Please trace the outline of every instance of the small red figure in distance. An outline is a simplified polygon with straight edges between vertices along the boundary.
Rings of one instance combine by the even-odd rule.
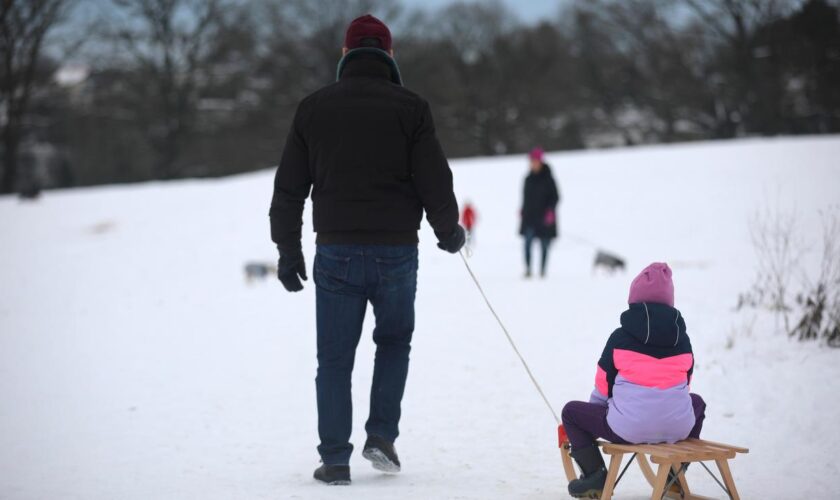
[[[474,230],[477,219],[477,215],[475,209],[470,201],[466,201],[461,215],[461,224],[464,228],[466,232],[466,244],[468,255],[471,253],[471,249],[474,242]]]
[[[468,233],[471,233],[475,224],[477,218],[475,210],[470,202],[466,202],[463,209],[461,219],[462,224],[465,229]]]

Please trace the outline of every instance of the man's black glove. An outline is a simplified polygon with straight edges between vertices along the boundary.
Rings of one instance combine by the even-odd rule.
[[[439,240],[438,247],[439,248],[453,254],[458,252],[465,244],[466,238],[465,230],[460,225],[456,225],[455,229],[451,233],[444,235],[437,234]]]
[[[291,292],[297,292],[304,289],[299,277],[306,281],[307,279],[306,268],[302,251],[298,250],[297,251],[285,253],[281,251],[277,271],[278,278],[286,289]]]

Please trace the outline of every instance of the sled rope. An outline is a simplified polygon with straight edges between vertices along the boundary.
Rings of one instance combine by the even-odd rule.
[[[479,282],[472,270],[465,256],[463,251],[458,251],[468,272],[478,289],[486,304],[500,326],[511,346],[521,362],[536,389],[542,398],[557,423],[560,424],[560,419],[544,393],[541,387],[532,373],[527,363],[517,347],[513,339],[488,299]]]

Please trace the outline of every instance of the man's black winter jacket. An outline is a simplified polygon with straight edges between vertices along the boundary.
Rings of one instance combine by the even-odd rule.
[[[311,190],[313,206],[313,224],[319,244],[415,244],[424,208],[430,225],[440,237],[450,234],[458,223],[458,207],[453,193],[452,174],[437,138],[428,102],[401,86],[397,67],[385,52],[374,49],[358,49],[348,53],[340,65],[338,81],[310,95],[300,103],[277,170],[270,213],[272,238],[282,252],[292,252],[300,248],[303,205]]]

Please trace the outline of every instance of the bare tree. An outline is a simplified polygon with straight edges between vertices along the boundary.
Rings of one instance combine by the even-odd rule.
[[[23,132],[23,127],[30,100],[37,83],[36,78],[39,66],[42,62],[43,52],[47,36],[56,25],[65,19],[71,5],[72,0],[2,0],[0,11],[0,59],[2,59],[2,73],[0,73],[0,111],[5,116],[0,116],[2,126],[3,172],[0,192],[7,193],[14,192],[17,186],[18,170],[18,151]]]
[[[177,177],[179,168],[178,161],[185,142],[194,129],[197,106],[197,92],[201,80],[204,59],[213,32],[223,14],[222,0],[112,0],[124,18],[119,28],[107,34],[128,52],[135,65],[135,76],[132,85],[136,118],[157,158],[154,173],[156,178],[167,179]]]
[[[726,48],[723,55],[723,74],[716,76],[723,79],[720,83],[726,87],[730,87],[731,98],[720,101],[722,127],[733,131],[746,125],[758,129],[766,124],[767,116],[753,116],[761,99],[758,89],[777,83],[770,81],[758,71],[757,61],[765,56],[766,47],[756,47],[756,37],[758,30],[782,18],[794,8],[796,3],[794,0],[682,0],[705,26],[709,28],[707,32],[723,41]]]
[[[707,86],[703,72],[701,50],[690,31],[678,26],[674,20],[678,7],[675,3],[658,0],[591,0],[585,4],[590,11],[591,20],[601,25],[600,30],[612,40],[614,53],[620,58],[628,73],[622,91],[636,118],[630,123],[619,124],[619,128],[629,129],[641,141],[660,140],[667,142],[693,137],[679,127],[697,130],[709,127],[711,106],[708,97]]]
[[[324,0],[317,2],[309,0],[287,0],[280,2],[269,0],[262,0],[262,18],[266,43],[275,51],[292,53],[284,56],[294,58],[293,64],[298,66],[298,70],[309,77],[303,83],[304,88],[311,91],[332,81],[335,77],[336,64],[341,55],[341,48],[346,27],[354,18],[366,14],[372,14],[388,23],[395,21],[400,12],[400,3],[396,0]],[[272,57],[283,57],[283,55],[274,53]],[[398,44],[399,34],[394,34]]]

